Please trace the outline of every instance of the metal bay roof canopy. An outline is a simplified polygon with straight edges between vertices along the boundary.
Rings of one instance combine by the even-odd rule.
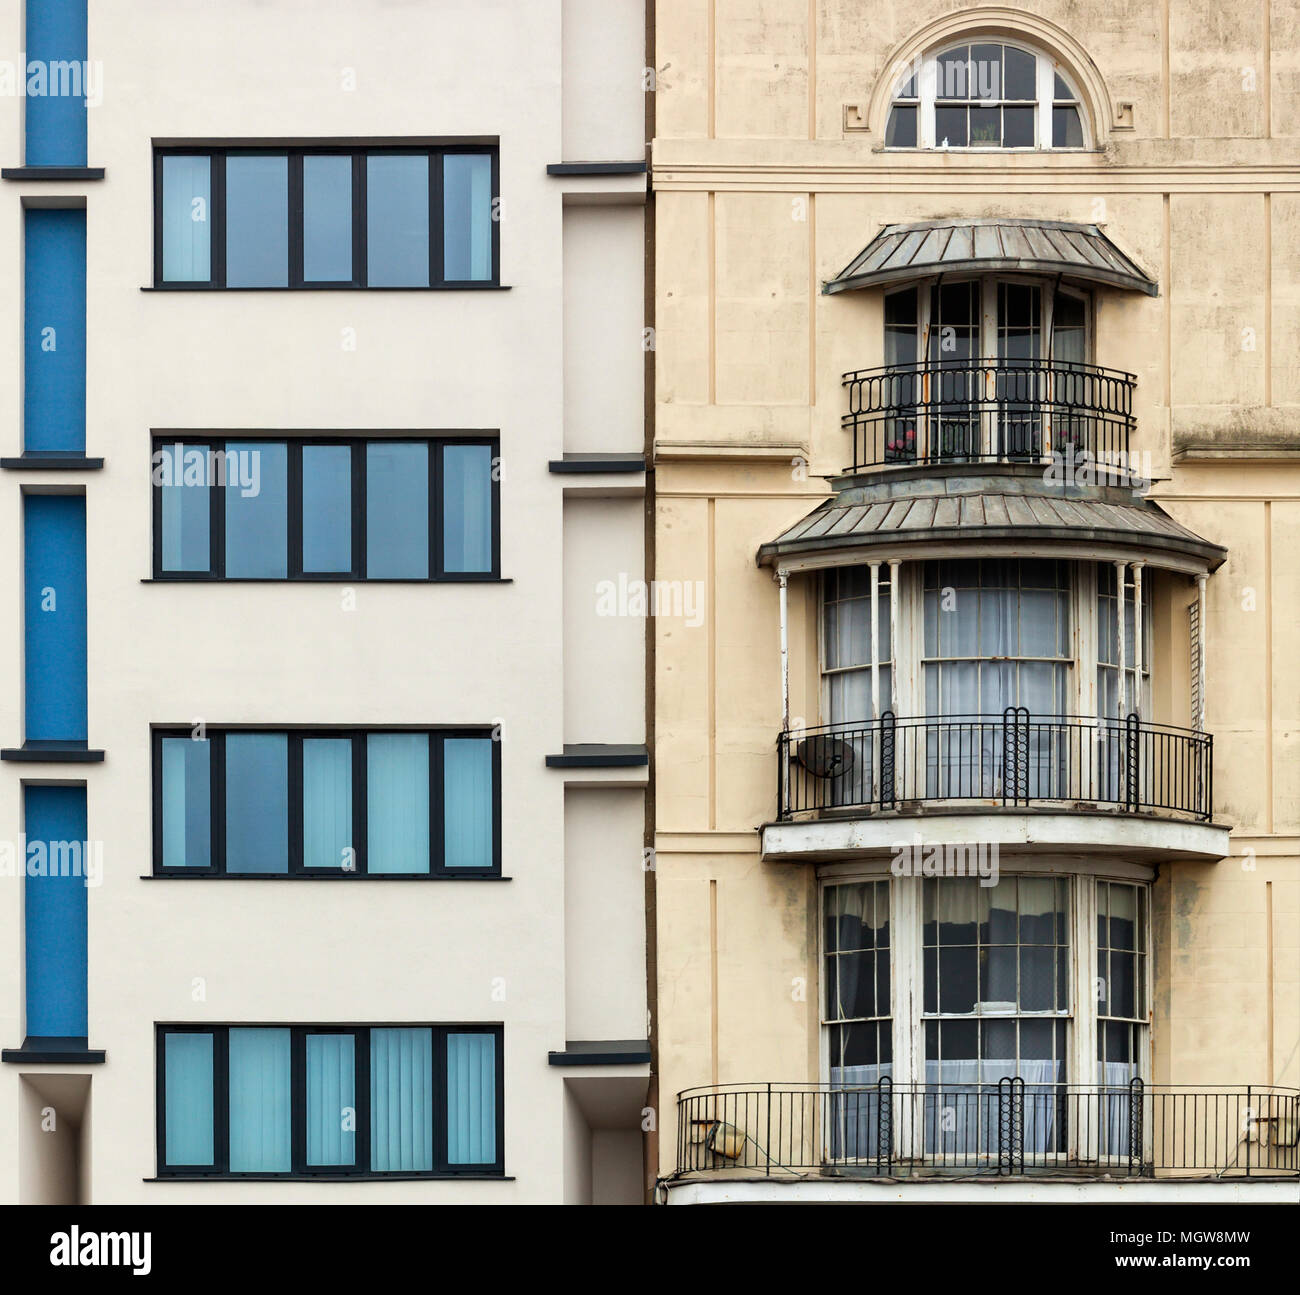
[[[1151,565],[1191,574],[1212,572],[1226,560],[1227,550],[1177,522],[1154,501],[1120,487],[1053,487],[1043,482],[1041,468],[1004,469],[996,474],[949,465],[904,471],[888,480],[872,479],[876,474],[839,479],[835,494],[758,551],[758,564],[774,568],[807,569],[893,557],[913,560],[934,557],[1010,555],[1142,560]]]
[[[835,278],[824,283],[822,292],[829,294],[934,276],[1000,272],[1060,275],[1070,280],[1101,284],[1157,295],[1157,284],[1094,224],[1002,218],[954,218],[885,226]]]

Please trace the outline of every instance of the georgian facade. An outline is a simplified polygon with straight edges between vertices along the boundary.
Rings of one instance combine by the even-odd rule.
[[[1287,32],[1254,51],[1265,86],[1223,108],[1228,79],[1245,57],[1227,36],[1192,35],[1197,5],[1174,5],[1164,28],[1154,15],[1078,9],[776,3],[737,13],[670,1],[658,7],[656,561],[659,580],[701,581],[708,611],[699,629],[661,617],[655,654],[660,1200],[864,1199],[961,1199],[976,1175],[1007,1199],[1103,1198],[1116,1178],[1140,1196],[1278,1198],[1300,1173],[1296,984],[1300,961],[1300,786],[1289,746],[1298,693],[1284,662],[1298,635],[1286,611],[1300,575],[1287,540],[1300,520],[1300,379],[1290,358],[1300,106],[1284,77]]]

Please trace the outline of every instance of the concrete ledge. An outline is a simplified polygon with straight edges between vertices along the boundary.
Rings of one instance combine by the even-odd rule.
[[[1133,861],[1169,861],[1215,862],[1228,856],[1230,828],[1226,825],[1086,809],[998,810],[981,806],[967,810],[936,810],[765,824],[760,829],[762,858],[769,862],[802,863],[889,856],[918,837],[923,844],[956,844],[979,843],[1012,849],[1036,849],[1049,852],[1113,853]]]
[[[648,1040],[619,1040],[581,1041],[567,1040],[564,1051],[552,1051],[548,1053],[548,1064],[552,1066],[617,1066],[649,1064],[651,1057]]]
[[[72,1065],[105,1063],[105,1052],[101,1050],[90,1050],[86,1037],[72,1036],[28,1036],[19,1049],[4,1049],[0,1054],[0,1062],[8,1064],[57,1064]]]

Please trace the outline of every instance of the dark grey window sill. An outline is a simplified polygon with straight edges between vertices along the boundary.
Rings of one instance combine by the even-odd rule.
[[[466,873],[462,875],[449,873],[423,874],[375,874],[340,871],[336,873],[261,873],[249,874],[204,872],[195,870],[191,872],[162,872],[139,875],[142,880],[274,881],[417,882],[506,882],[514,880],[511,876],[483,873]]]
[[[200,574],[169,574],[142,578],[140,583],[222,585],[226,584],[281,585],[289,584],[300,585],[362,584],[371,585],[494,585],[514,583],[513,578],[494,576],[428,577],[396,578],[333,574],[296,577],[216,577]]]
[[[103,457],[87,457],[83,454],[52,451],[24,452],[21,456],[0,458],[0,469],[23,471],[63,471],[98,470],[103,468],[104,462]]]
[[[80,1036],[28,1036],[19,1049],[4,1049],[0,1054],[0,1062],[12,1064],[102,1064],[105,1060],[105,1051],[88,1049],[88,1039]]]
[[[20,166],[0,168],[0,179],[16,181],[42,180],[47,181],[95,181],[104,179],[105,171],[104,167],[72,166]]]
[[[205,284],[165,283],[141,286],[141,292],[244,293],[263,293],[368,292],[372,293],[437,292],[503,292],[512,290],[513,285],[486,283],[463,283],[432,285],[394,286],[364,286],[352,284],[311,284],[298,287],[279,286],[217,287]]]
[[[104,750],[89,748],[86,742],[31,740],[20,747],[0,749],[0,760],[30,763],[96,763],[105,760]]]
[[[517,1181],[512,1175],[489,1173],[365,1173],[305,1175],[279,1174],[234,1174],[166,1173],[141,1179],[147,1183],[186,1182],[240,1182],[343,1183],[397,1181],[402,1182],[414,1181],[475,1182],[483,1181],[510,1182]]]

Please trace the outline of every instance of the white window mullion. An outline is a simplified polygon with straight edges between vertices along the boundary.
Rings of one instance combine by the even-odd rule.
[[[1038,104],[1036,114],[1036,137],[1038,149],[1050,149],[1052,145],[1052,109],[1054,94],[1055,67],[1051,59],[1040,54],[1036,58],[1036,88]]]
[[[1089,1148],[1079,1139],[1084,1138],[1095,1147],[1100,1112],[1096,1101],[1089,1099],[1084,1090],[1094,1087],[1097,1081],[1097,1015],[1098,997],[1097,974],[1097,880],[1087,876],[1076,876],[1073,885],[1073,961],[1074,972],[1071,994],[1073,1025],[1069,1048],[1068,1083],[1081,1092],[1080,1105],[1071,1123],[1069,1155],[1075,1160]]]
[[[933,149],[936,144],[934,124],[935,106],[936,58],[932,55],[923,59],[918,79],[919,104],[918,109],[918,140],[920,147]]]
[[[923,1152],[923,1101],[907,1092],[907,1086],[924,1084],[924,1053],[922,927],[922,877],[897,877],[891,883],[891,1009],[893,1013],[893,1080],[902,1089],[895,1097],[893,1113],[894,1155],[900,1159],[912,1159]]]

